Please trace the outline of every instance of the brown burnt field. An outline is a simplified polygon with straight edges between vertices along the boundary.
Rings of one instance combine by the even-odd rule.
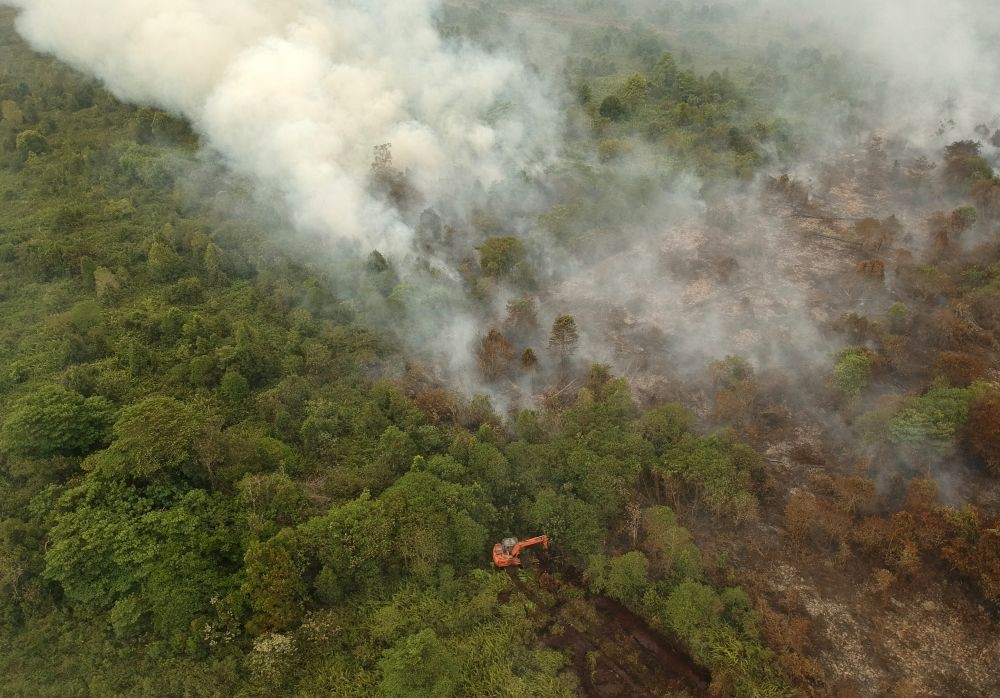
[[[566,656],[583,695],[596,697],[639,696],[651,697],[685,695],[696,696],[707,695],[711,676],[709,671],[695,662],[679,644],[651,627],[646,621],[613,599],[585,592],[582,587],[567,580],[576,573],[571,569],[566,575],[551,570],[548,561],[543,559],[540,565],[524,570],[507,569],[516,593],[534,605],[538,615],[537,634],[542,643]],[[509,594],[501,602],[509,600]]]

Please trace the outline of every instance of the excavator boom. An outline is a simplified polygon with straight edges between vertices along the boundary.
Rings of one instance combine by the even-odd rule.
[[[514,547],[512,553],[515,557],[525,548],[540,544],[547,550],[549,540],[547,535],[540,536],[524,540],[517,543]]]

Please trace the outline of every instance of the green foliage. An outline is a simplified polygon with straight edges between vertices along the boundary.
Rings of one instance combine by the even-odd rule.
[[[421,698],[434,698],[454,695],[460,675],[460,666],[453,655],[432,629],[427,628],[401,640],[384,653],[379,665],[383,677],[377,694],[389,698],[402,698],[410,696]]]
[[[484,273],[488,276],[500,278],[508,276],[513,273],[516,267],[524,262],[526,255],[525,247],[519,239],[514,237],[495,237],[485,240],[479,247],[480,265]]]
[[[549,339],[549,347],[562,361],[574,354],[579,341],[579,331],[575,319],[570,315],[561,315],[554,320]]]
[[[609,95],[602,100],[598,111],[601,116],[614,121],[619,121],[625,117],[627,113],[626,107],[618,97],[614,95]]]
[[[953,184],[968,188],[980,181],[990,181],[993,177],[993,167],[980,155],[982,146],[978,142],[968,141],[959,141],[945,147],[945,175],[947,180]]]
[[[540,420],[537,412],[530,410],[522,410],[516,414],[515,424],[513,426],[517,437],[531,443],[539,443],[544,440],[545,432]]]
[[[230,588],[227,571],[233,563],[232,517],[226,500],[195,489],[187,492],[165,489],[148,492],[90,477],[85,483],[62,496],[50,534],[51,542],[45,554],[45,577],[59,583],[70,605],[103,609],[117,608],[113,617],[122,631],[132,632],[143,614],[149,615],[153,629],[163,638],[182,643],[194,617],[208,612],[211,597]]]
[[[920,265],[908,271],[903,280],[913,295],[923,300],[932,300],[937,299],[948,293],[952,284],[950,277],[938,267],[931,265]]]
[[[563,415],[563,428],[565,433],[575,435],[585,433],[604,432],[609,429],[613,429],[617,432],[628,424],[635,411],[628,382],[622,379],[612,379],[602,385],[581,389],[576,401]],[[614,438],[627,438],[626,434],[616,433]]]
[[[643,517],[643,548],[661,574],[673,580],[698,579],[702,578],[703,566],[700,552],[693,543],[690,532],[677,522],[676,515],[669,507],[657,506],[646,510]]]
[[[190,361],[189,380],[192,386],[199,387],[207,387],[213,384],[215,380],[215,372],[216,364],[213,356],[196,356]]]
[[[643,75],[639,73],[635,73],[628,78],[619,90],[619,94],[621,98],[621,104],[630,110],[635,110],[645,101],[649,92],[650,86],[648,79]],[[605,104],[602,101],[602,110]],[[602,112],[602,116],[609,116],[607,115]]]
[[[432,574],[444,563],[459,566],[469,565],[480,560],[487,546],[488,538],[485,524],[490,522],[494,512],[478,488],[443,482],[429,473],[411,471],[403,476],[379,498],[397,527],[394,537],[396,553],[411,573],[418,575]]]
[[[925,395],[906,399],[888,423],[889,438],[896,443],[911,446],[929,446],[937,448],[949,448],[954,442],[955,436],[968,420],[970,402],[973,396],[973,391],[969,389],[951,388],[939,385],[931,388]]]
[[[644,554],[638,551],[633,551],[608,560],[602,556],[592,556],[586,572],[590,584],[596,591],[606,594],[628,606],[634,607],[640,603],[650,584],[648,574],[649,564]]]
[[[235,501],[245,513],[250,528],[263,538],[275,535],[282,528],[295,525],[305,520],[307,513],[311,508],[305,493],[300,485],[283,472],[275,473],[254,473],[244,476],[236,485],[237,496]]]
[[[19,133],[16,138],[16,148],[18,152],[25,155],[32,154],[42,154],[48,152],[50,147],[48,141],[43,134],[36,130],[26,130]]]
[[[39,457],[58,455],[83,455],[105,441],[114,410],[107,400],[98,396],[86,398],[78,393],[53,385],[46,385],[24,396],[14,404],[4,420],[0,440],[5,450],[14,454]]]
[[[296,537],[305,560],[311,560],[320,569],[312,587],[317,598],[326,603],[339,603],[359,592],[374,592],[381,588],[386,577],[398,569],[397,562],[392,557],[392,523],[382,506],[366,497],[330,509],[327,514],[309,520],[296,529]]]
[[[887,310],[887,316],[891,327],[894,332],[900,332],[905,328],[907,320],[909,316],[909,310],[906,305],[900,302],[896,302]]]
[[[757,616],[746,593],[734,587],[717,592],[701,578],[701,557],[690,541],[690,534],[678,525],[673,511],[665,507],[653,507],[645,512],[643,518],[643,546],[652,559],[637,550],[610,558],[602,554],[591,555],[585,574],[590,588],[613,597],[679,638],[699,662],[712,669],[714,675],[725,675],[731,680],[733,696],[784,696],[790,693],[781,675],[774,667],[774,658],[761,641]]]
[[[237,370],[231,369],[224,374],[220,383],[220,393],[225,400],[234,405],[240,405],[246,402],[250,394],[250,385],[246,378]]]
[[[686,581],[678,585],[666,599],[661,611],[663,622],[674,631],[691,650],[697,659],[714,670],[729,673],[733,682],[733,694],[739,696],[788,696],[792,693],[774,666],[774,657],[762,644],[754,627],[754,617],[748,606],[745,594],[736,590],[726,590],[721,595],[706,585],[693,581]]]
[[[628,153],[630,148],[628,143],[620,139],[605,139],[600,142],[597,147],[598,157],[602,163],[607,163],[619,159]]]
[[[711,372],[715,381],[720,387],[727,388],[731,388],[740,383],[753,377],[753,371],[752,367],[747,360],[741,357],[731,355],[720,361],[714,363],[711,367]]]
[[[750,490],[753,475],[761,469],[760,457],[752,449],[719,436],[696,437],[686,434],[678,444],[666,452],[660,467],[664,473],[678,477],[697,491],[714,511],[727,514],[738,520],[754,519],[757,515],[757,499]]]
[[[707,177],[726,175],[748,177],[775,154],[780,158],[789,155],[793,148],[788,125],[773,115],[773,104],[757,86],[739,86],[727,76],[714,72],[704,76],[680,67],[672,53],[656,54],[660,48],[651,42],[641,50],[642,61],[637,63],[635,55],[620,56],[639,72],[617,72],[607,60],[597,61],[588,58],[579,62],[575,80],[588,88],[585,101],[581,95],[580,103],[594,118],[594,127],[608,137],[607,142],[641,138],[646,141],[644,149],[659,143],[668,153],[671,166],[682,164]],[[605,152],[604,161],[613,160]]]
[[[712,639],[710,635],[712,629],[721,619],[723,605],[717,593],[709,586],[693,581],[684,581],[671,592],[663,607],[663,615],[666,623],[693,651],[695,656],[703,659],[709,656],[709,648]]]
[[[462,578],[443,575],[437,588],[406,586],[375,614],[371,624],[371,633],[384,648],[379,661],[382,682],[377,691],[384,695],[472,695],[482,694],[484,686],[496,687],[499,695],[539,695],[565,697],[575,695],[575,685],[562,670],[565,660],[559,653],[531,646],[530,639],[535,635],[532,620],[538,611],[516,595],[504,604],[496,604],[497,595],[511,591],[511,582],[506,576],[480,570]]]
[[[246,579],[242,589],[248,600],[252,614],[246,628],[253,634],[259,635],[271,632],[278,632],[295,627],[302,620],[307,590],[301,564],[298,559],[295,542],[290,535],[279,535],[264,543],[254,543],[249,546],[244,557]]]
[[[405,432],[395,425],[389,425],[379,438],[375,456],[377,463],[386,469],[390,477],[395,477],[405,472],[409,467],[417,452],[416,447],[411,437]]]
[[[81,281],[88,290],[96,290],[95,273],[97,269],[97,264],[89,257],[85,256],[80,258],[80,271]]]
[[[680,441],[683,436],[691,431],[694,422],[693,415],[677,403],[672,403],[648,410],[643,414],[639,421],[639,428],[641,435],[655,447],[659,455],[667,449]]]
[[[851,347],[843,350],[837,354],[837,362],[833,370],[832,381],[833,385],[837,391],[850,398],[858,398],[870,382],[873,368],[873,357],[871,351],[864,347]]]
[[[209,428],[209,417],[197,406],[167,397],[160,396],[147,399],[123,410],[113,428],[114,439],[110,451],[121,457],[126,469],[125,473],[135,477],[149,477],[163,470],[177,469],[197,461],[202,440],[207,434]]]
[[[166,282],[175,280],[183,271],[183,263],[177,252],[158,240],[152,243],[147,258],[147,263],[150,275],[155,281]]]
[[[978,213],[976,207],[969,205],[956,208],[952,213],[952,219],[955,225],[960,229],[965,229],[974,225],[978,219]]]
[[[493,502],[503,502],[508,499],[507,495],[510,489],[511,473],[508,461],[502,453],[494,445],[487,443],[477,442],[470,446],[466,460],[467,473],[474,483],[482,487]]]
[[[569,494],[558,494],[552,491],[543,491],[538,494],[528,513],[528,521],[538,530],[544,531],[559,542],[559,550],[580,560],[585,560],[596,551],[602,550],[605,536],[597,508]]]
[[[143,611],[141,603],[137,597],[133,595],[119,598],[108,614],[116,638],[130,639],[140,635],[143,618]]]

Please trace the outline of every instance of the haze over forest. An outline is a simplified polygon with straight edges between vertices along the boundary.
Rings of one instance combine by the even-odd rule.
[[[1000,692],[1000,20],[990,0],[732,0],[549,0],[490,3],[477,0],[0,0],[0,444],[0,695],[989,696]],[[493,544],[543,535],[512,568],[498,569]]]

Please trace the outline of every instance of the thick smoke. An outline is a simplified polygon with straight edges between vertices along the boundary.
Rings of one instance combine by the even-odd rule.
[[[901,0],[826,2],[811,0],[756,0],[728,3],[612,1],[589,4],[606,38],[636,20],[676,56],[688,49],[709,64],[694,66],[706,73],[723,54],[725,67],[751,83],[762,64],[770,64],[788,80],[786,92],[773,94],[773,108],[794,123],[800,147],[797,161],[776,160],[764,176],[789,172],[814,194],[815,215],[831,217],[828,222],[798,218],[799,211],[783,203],[761,206],[763,181],[704,199],[696,186],[674,182],[652,202],[635,200],[632,212],[606,235],[615,237],[614,249],[596,263],[555,271],[559,283],[550,287],[548,315],[570,309],[581,318],[588,355],[647,379],[660,369],[676,375],[704,375],[706,363],[730,354],[743,355],[759,368],[783,368],[809,376],[825,376],[843,339],[829,330],[842,312],[879,317],[892,301],[892,263],[884,289],[852,275],[861,259],[840,237],[850,237],[852,221],[898,215],[904,230],[896,244],[920,258],[926,242],[925,219],[933,210],[958,206],[959,200],[896,201],[865,181],[866,144],[871,136],[883,136],[888,144],[886,168],[897,158],[903,168],[922,154],[936,161],[947,142],[972,137],[979,123],[996,130],[1000,111],[995,92],[1000,80],[1000,17],[985,0]],[[568,28],[588,27],[578,4],[567,0],[536,9],[524,2],[518,20],[564,17]],[[609,187],[627,191],[629,178],[658,175],[656,169],[633,155],[605,173]],[[830,171],[853,173],[831,189],[822,182]],[[619,348],[635,346],[641,339],[646,355]]]
[[[447,197],[450,207],[461,207],[461,192],[475,185],[488,188],[511,172],[530,170],[552,157],[558,118],[542,86],[519,62],[466,45],[446,44],[434,27],[435,0],[288,0],[6,0],[21,9],[18,29],[32,44],[100,78],[117,97],[182,113],[237,172],[257,179],[268,192],[282,194],[300,228],[398,255],[408,250],[412,231],[392,208],[368,194],[367,179],[374,145],[391,142],[395,166],[408,172],[411,182],[431,204]]]
[[[805,181],[821,179],[815,157],[852,158],[867,135],[888,132],[911,143],[910,157],[966,135],[978,122],[993,124],[998,110],[991,100],[1000,78],[1000,19],[989,0],[754,0],[712,5],[714,39],[698,28],[704,3],[558,0],[487,7],[492,14],[509,12],[511,32],[493,32],[488,43],[508,47],[506,54],[443,38],[435,25],[443,3],[433,0],[28,0],[0,0],[20,7],[19,30],[33,45],[100,77],[119,98],[181,112],[237,172],[253,177],[267,193],[279,194],[300,229],[402,258],[430,255],[447,280],[473,255],[476,233],[455,235],[450,241],[417,239],[414,211],[402,212],[370,189],[372,146],[391,142],[394,162],[423,200],[459,228],[484,209],[500,222],[495,233],[520,236],[530,251],[542,329],[564,311],[580,316],[584,358],[606,361],[622,372],[703,374],[706,362],[739,353],[760,367],[827,368],[835,348],[822,330],[833,318],[810,297],[825,274],[851,267],[837,250],[818,251],[813,241],[831,231],[788,225],[790,210],[761,207],[759,187],[740,183],[707,202],[693,176],[677,178],[653,194],[634,195],[649,181],[664,182],[658,157],[643,158],[641,143],[631,156],[608,166],[563,149],[562,105],[552,96],[569,48],[562,31],[596,31],[642,19],[671,51],[724,48],[745,79],[769,60],[790,82],[776,107],[801,131],[803,160],[777,163],[770,176],[788,170]],[[459,283],[440,284],[418,275],[407,280],[417,299],[409,305],[411,343],[440,361],[448,378],[468,391],[480,390],[472,344],[490,325],[501,326],[506,301],[523,290],[495,288],[489,312],[468,302]],[[573,219],[579,233],[609,239],[604,255],[575,258],[537,224],[537,213],[559,203],[574,179],[558,172],[576,166],[597,174],[579,188],[625,212],[611,225]],[[883,218],[898,211],[864,191],[823,192],[831,209],[846,216]],[[520,51],[549,76],[548,82],[511,56]],[[570,130],[583,142],[590,122],[580,117]],[[878,311],[847,299],[834,310]],[[646,347],[646,356],[619,349],[629,344]],[[810,63],[811,49],[821,49],[825,59]],[[843,126],[861,123],[849,137]]]
[[[864,63],[887,90],[891,116],[900,117],[905,111],[916,117],[927,116],[927,110],[948,102],[968,113],[984,107],[995,110],[996,106],[990,103],[1000,75],[1000,48],[996,40],[1000,32],[1000,17],[992,0],[846,0],[837,3],[794,0],[763,0],[757,25],[793,29],[799,42],[832,50]]]

